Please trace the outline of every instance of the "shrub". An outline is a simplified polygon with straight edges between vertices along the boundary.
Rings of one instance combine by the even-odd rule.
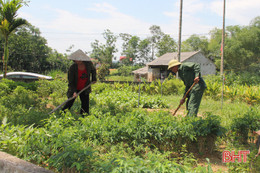
[[[232,85],[232,86],[241,85],[245,85],[245,84],[250,86],[254,85],[258,85],[260,82],[260,78],[258,74],[256,73],[252,73],[246,72],[240,73],[238,74],[232,71],[231,72],[226,74],[225,79],[225,84],[229,86]]]
[[[0,82],[0,97],[5,96],[9,94],[10,94],[11,90],[7,84],[3,82]]]
[[[231,130],[233,133],[234,137],[234,141],[239,142],[237,143],[247,144],[249,139],[248,134],[253,132],[254,131],[259,130],[260,124],[259,122],[260,118],[260,112],[255,109],[251,109],[247,112],[241,117],[234,118],[231,124]]]
[[[37,81],[38,86],[37,91],[38,96],[41,97],[47,97],[51,94],[55,92],[61,93],[60,94],[65,96],[67,91],[67,83],[66,83],[61,80],[48,81],[46,80],[39,80],[41,81]]]
[[[127,76],[131,75],[132,71],[133,71],[133,67],[131,66],[126,66],[124,65],[118,68],[118,75],[123,76]]]
[[[33,106],[36,106],[38,102],[37,101],[37,96],[33,91],[27,90],[23,87],[22,86],[18,86],[10,95],[2,97],[0,100],[0,104],[8,108],[13,109],[17,109],[18,104],[19,105],[23,105],[23,106],[28,109]]]
[[[1,97],[0,102],[0,104],[2,108],[1,113],[2,117],[7,117],[8,121],[12,124],[19,124],[26,121],[28,120],[24,119],[24,115],[26,115],[31,111],[39,107],[39,101],[37,96],[34,92],[30,90],[26,90],[25,88],[21,86],[17,86],[17,88],[13,90],[13,92],[8,95]],[[32,124],[33,123],[29,118],[30,124]]]
[[[220,117],[215,115],[213,115],[209,113],[207,113],[204,118],[200,117],[196,118],[196,119],[193,123],[192,121],[193,127],[193,129],[196,134],[196,136],[206,136],[210,135],[215,136],[221,136],[225,133],[225,129],[221,126]]]
[[[60,172],[67,172],[71,170],[71,171],[75,172],[75,170],[81,172],[92,172],[94,167],[95,159],[96,159],[94,153],[95,152],[91,147],[87,147],[83,142],[76,142],[78,143],[73,143],[70,145],[63,147],[61,151],[59,151],[56,155],[52,155],[48,161],[50,167],[54,167],[55,168]]]
[[[98,79],[102,81],[103,80],[105,80],[105,77],[109,75],[110,71],[109,70],[109,65],[107,64],[102,64],[97,70],[97,75]]]
[[[108,90],[112,89],[111,85],[110,85],[103,83],[96,83],[94,86],[93,84],[92,91],[93,92],[96,94],[102,93],[105,89],[110,89]]]
[[[185,87],[182,81],[178,79],[174,78],[170,80],[165,80],[163,84],[163,94],[165,95],[169,95],[173,94],[177,95],[180,94],[182,95],[184,93],[185,89]]]
[[[12,90],[16,88],[17,87],[17,83],[11,80],[4,78],[2,80],[1,78],[1,83],[3,83],[7,85],[9,89],[10,88]]]

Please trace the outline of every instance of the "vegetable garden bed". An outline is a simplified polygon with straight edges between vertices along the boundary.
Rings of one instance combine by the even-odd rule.
[[[80,104],[77,100],[71,111],[64,114],[58,111],[51,115],[46,114],[51,110],[46,108],[46,104],[56,106],[66,100],[66,82],[57,80],[51,81],[40,81],[34,84],[20,84],[5,80],[0,82],[1,91],[0,112],[2,123],[0,129],[0,149],[4,151],[57,172],[71,169],[80,172],[147,172],[155,171],[160,172],[210,172],[212,168],[212,163],[205,161],[206,156],[222,153],[223,149],[218,146],[225,144],[225,149],[234,150],[249,148],[251,152],[248,163],[240,164],[233,163],[227,164],[230,171],[258,169],[257,164],[260,160],[252,158],[256,149],[251,142],[242,145],[239,140],[240,133],[239,129],[243,127],[249,127],[244,129],[249,134],[259,126],[257,119],[260,119],[259,106],[254,106],[238,116],[229,116],[229,122],[222,122],[228,118],[208,112],[202,112],[203,116],[194,118],[179,116],[173,117],[169,110],[175,107],[172,103],[173,96],[162,96],[158,94],[150,94],[151,90],[156,90],[156,85],[151,85],[149,90],[143,85],[139,106],[138,101],[139,96],[136,87],[123,84],[105,84],[99,83],[94,85],[90,100],[91,108],[91,115],[84,118],[75,113],[80,108]],[[204,164],[198,164],[197,158],[204,159]],[[152,108],[157,111],[145,111]],[[168,82],[174,84],[176,81]],[[172,87],[173,91],[177,91]]]

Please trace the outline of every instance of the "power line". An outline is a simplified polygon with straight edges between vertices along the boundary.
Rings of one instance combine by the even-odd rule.
[[[73,32],[69,33],[53,32],[41,32],[41,34],[47,34],[64,35],[72,35],[70,36],[77,35],[83,37],[90,37],[97,36],[101,36],[104,34],[102,33],[71,33]],[[185,37],[189,37],[193,35],[200,36],[208,36],[212,34],[209,33],[196,33],[192,34],[183,34],[180,36]],[[141,36],[139,37],[148,36],[146,37],[151,36],[151,34],[145,33],[138,33],[134,34],[130,34],[130,35],[135,36]],[[67,39],[69,38],[59,37],[60,36],[54,37],[48,36],[48,38],[57,39]],[[177,35],[179,34],[172,34],[166,33],[164,34],[169,35],[174,38],[179,36]],[[118,36],[121,34],[119,33],[113,33],[114,35]],[[77,38],[80,39],[82,38]]]
[[[69,35],[103,35],[103,33],[94,33],[80,32],[82,33],[78,32],[41,32],[41,34],[53,34],[64,35],[62,34]],[[210,35],[210,33],[195,33],[191,34],[182,34],[182,36],[200,35]],[[130,35],[146,35],[148,36],[152,34],[150,33],[130,33]],[[124,33],[123,31],[122,33],[114,33],[112,34],[119,35],[121,34]],[[171,35],[175,35],[175,34],[168,33],[164,33],[164,34]],[[176,35],[176,36],[178,36],[177,32]]]

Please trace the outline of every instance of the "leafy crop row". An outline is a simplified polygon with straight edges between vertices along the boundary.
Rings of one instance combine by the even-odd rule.
[[[59,172],[68,170],[82,172],[196,172],[211,172],[210,167],[206,168],[197,165],[196,161],[190,152],[205,152],[212,153],[216,147],[215,143],[218,138],[227,135],[231,142],[243,139],[248,141],[250,133],[260,127],[258,121],[260,113],[256,108],[242,114],[238,117],[232,117],[230,127],[223,128],[220,117],[209,113],[202,117],[173,117],[168,110],[158,112],[158,108],[170,108],[158,91],[157,95],[153,91],[158,90],[159,83],[150,84],[150,88],[146,90],[146,84],[142,84],[140,98],[138,92],[139,86],[129,86],[129,84],[116,84],[112,85],[100,83],[93,85],[90,99],[91,115],[82,118],[76,112],[81,105],[77,99],[71,111],[63,113],[58,111],[51,115],[47,115],[51,109],[66,100],[67,83],[61,80],[47,81],[42,80],[32,84],[18,83],[3,79],[0,83],[0,118],[2,122],[0,129],[0,150],[4,151],[53,170]],[[182,93],[183,86],[175,79],[164,82],[174,83],[166,86],[178,93]],[[156,109],[149,112],[142,108]]]
[[[109,169],[109,171],[138,169],[147,171],[156,170],[174,171],[181,170],[183,171],[191,169],[180,165],[176,162],[174,158],[168,159],[167,151],[181,150],[183,144],[196,140],[197,135],[203,135],[214,134],[209,128],[207,132],[198,133],[193,130],[196,128],[196,122],[201,119],[191,119],[179,120],[164,112],[150,114],[149,116],[143,111],[137,111],[120,116],[113,116],[97,117],[94,115],[83,119],[75,120],[72,115],[68,113],[59,117],[53,115],[45,121],[44,126],[39,128],[20,126],[13,126],[3,123],[0,130],[1,134],[0,142],[2,150],[12,154],[17,155],[22,158],[42,165],[60,171],[69,168],[75,167],[76,170],[89,172],[92,171],[97,172]],[[123,145],[124,150],[121,150],[118,158],[110,156],[110,160],[103,160],[102,156],[111,153],[109,146],[116,146]],[[128,156],[128,154],[123,152],[128,149],[135,151],[132,156]],[[161,154],[159,161],[155,159],[159,153]],[[151,152],[159,148],[160,152]],[[158,162],[163,160],[166,162]],[[142,151],[146,148],[147,151]],[[129,167],[124,167],[129,164]],[[144,163],[137,163],[141,161]]]

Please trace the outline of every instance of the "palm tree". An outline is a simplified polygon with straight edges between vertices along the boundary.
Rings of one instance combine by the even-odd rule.
[[[27,4],[25,1],[21,0],[0,0],[0,31],[2,35],[4,38],[4,47],[3,64],[4,78],[6,77],[7,69],[7,65],[9,56],[8,43],[8,38],[11,33],[17,28],[22,25],[27,24],[27,22],[26,20],[21,18],[17,18],[17,12],[24,4],[27,5]]]

